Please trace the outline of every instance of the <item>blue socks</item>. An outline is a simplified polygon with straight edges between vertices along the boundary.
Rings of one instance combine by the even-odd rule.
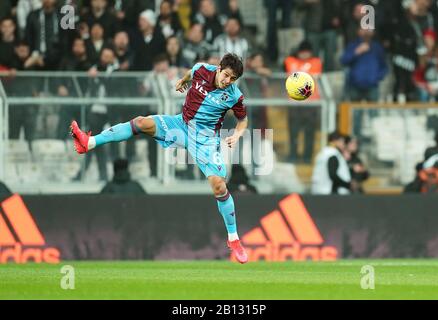
[[[132,119],[130,122],[122,123],[118,124],[103,131],[99,135],[94,136],[96,145],[96,147],[110,142],[118,142],[127,140],[133,136],[133,135],[137,135],[140,131],[135,125],[134,121]]]
[[[237,227],[236,223],[235,210],[234,201],[231,195],[227,189],[227,193],[224,196],[216,198],[219,210],[223,217],[228,234],[233,234],[237,232]]]

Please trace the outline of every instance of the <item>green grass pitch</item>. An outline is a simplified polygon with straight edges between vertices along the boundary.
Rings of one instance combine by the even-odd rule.
[[[168,299],[172,300],[189,299],[216,299],[223,300],[246,299],[373,299],[438,299],[438,260],[342,260],[335,262],[320,262],[250,263],[242,265],[225,261],[172,261],[164,262],[142,261],[81,262],[67,261],[58,265],[38,264],[17,265],[13,264],[0,265],[0,299]],[[75,271],[75,290],[65,290],[61,288],[61,266],[72,265]],[[366,290],[361,288],[361,268],[365,265],[374,266],[375,278],[375,288]]]

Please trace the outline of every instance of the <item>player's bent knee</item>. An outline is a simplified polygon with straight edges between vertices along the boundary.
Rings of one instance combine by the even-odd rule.
[[[152,117],[147,117],[139,116],[134,119],[135,124],[137,128],[141,130],[142,132],[150,135],[154,135],[155,131],[155,123]]]
[[[215,183],[213,187],[213,191],[215,196],[218,197],[225,195],[226,191],[227,193],[227,188],[225,182],[221,181],[216,183]]]

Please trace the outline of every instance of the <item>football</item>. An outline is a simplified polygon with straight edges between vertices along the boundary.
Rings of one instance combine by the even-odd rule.
[[[315,88],[315,84],[314,80],[311,75],[305,72],[295,72],[289,76],[286,81],[285,87],[288,94],[291,99],[300,101],[305,100],[310,97],[313,93]]]

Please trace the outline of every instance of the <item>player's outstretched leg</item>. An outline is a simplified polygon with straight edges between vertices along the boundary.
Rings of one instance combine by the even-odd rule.
[[[234,201],[233,198],[227,189],[224,179],[218,176],[210,176],[208,179],[212,188],[217,201],[218,207],[220,212],[223,217],[228,234],[227,245],[232,251],[236,259],[241,263],[245,263],[249,260],[246,252],[240,241],[237,232],[237,230]]]
[[[121,123],[111,127],[103,131],[99,134],[95,136],[91,136],[91,132],[86,133],[80,129],[76,121],[72,121],[70,127],[72,138],[73,136],[75,150],[80,154],[85,153],[101,145],[111,142],[121,142],[130,139],[131,137],[140,133],[144,133],[149,135],[154,136],[155,132],[155,121],[150,117],[138,117],[126,123]]]

